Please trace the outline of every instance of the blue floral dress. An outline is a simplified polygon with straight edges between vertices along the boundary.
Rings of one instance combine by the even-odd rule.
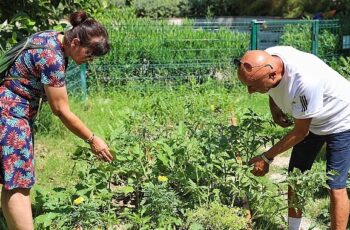
[[[0,181],[7,190],[18,188],[31,188],[35,182],[34,163],[33,138],[32,126],[39,108],[40,98],[46,100],[44,88],[45,84],[53,87],[61,87],[65,86],[65,70],[67,61],[64,57],[63,46],[58,39],[59,33],[54,31],[44,31],[33,36],[31,42],[35,44],[45,45],[48,49],[31,49],[23,51],[9,70],[4,82],[0,84]]]

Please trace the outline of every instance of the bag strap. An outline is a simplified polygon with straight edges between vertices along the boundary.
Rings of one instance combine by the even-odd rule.
[[[1,83],[6,80],[21,79],[19,78],[5,78],[9,69],[11,68],[13,64],[19,56],[24,50],[35,49],[49,49],[53,50],[52,48],[45,45],[32,44],[31,39],[40,32],[38,32],[30,36],[25,39],[24,39],[18,43],[9,50],[4,53],[0,59],[0,75],[1,79],[0,83]]]
[[[6,77],[9,69],[10,69],[16,60],[19,56],[24,50],[35,49],[47,49],[54,50],[53,48],[43,45],[34,44],[30,42],[33,36],[37,34],[38,33],[36,33],[22,40],[9,50],[4,53],[0,59],[0,79],[1,77],[0,83],[1,85],[4,81],[11,80],[18,80],[22,78],[20,77]],[[38,110],[36,117],[33,119],[37,119],[39,116],[40,111],[42,106],[42,101],[43,95],[41,95],[39,99],[39,103]]]

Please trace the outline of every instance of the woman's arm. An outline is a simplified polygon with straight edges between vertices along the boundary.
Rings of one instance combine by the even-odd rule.
[[[90,144],[92,151],[96,154],[98,158],[101,158],[107,162],[111,162],[113,158],[106,143],[100,138],[92,135],[94,134],[88,128],[75,114],[71,112],[68,101],[68,97],[66,87],[53,87],[46,85],[44,87],[48,100],[50,106],[52,111],[62,122],[70,131],[79,137],[84,140],[91,140]]]

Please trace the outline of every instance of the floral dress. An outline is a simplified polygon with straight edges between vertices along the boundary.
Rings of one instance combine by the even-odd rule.
[[[61,87],[65,86],[65,70],[67,61],[64,57],[63,46],[58,39],[59,33],[54,31],[46,31],[35,34],[30,41],[35,44],[45,45],[48,49],[31,49],[23,51],[16,60],[9,70],[5,79],[0,86],[0,181],[7,190],[18,188],[31,188],[35,182],[34,163],[33,138],[32,126],[36,115],[39,109],[40,99],[46,100],[44,86]]]

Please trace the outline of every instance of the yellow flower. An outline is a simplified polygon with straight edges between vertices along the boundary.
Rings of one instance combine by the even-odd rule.
[[[213,113],[215,110],[215,106],[213,104],[210,106],[210,109]]]
[[[84,202],[84,198],[80,196],[81,197],[79,197],[72,202],[76,205],[82,204],[80,203]]]
[[[165,176],[158,176],[158,181],[161,182],[167,182],[168,180],[169,179]]]

